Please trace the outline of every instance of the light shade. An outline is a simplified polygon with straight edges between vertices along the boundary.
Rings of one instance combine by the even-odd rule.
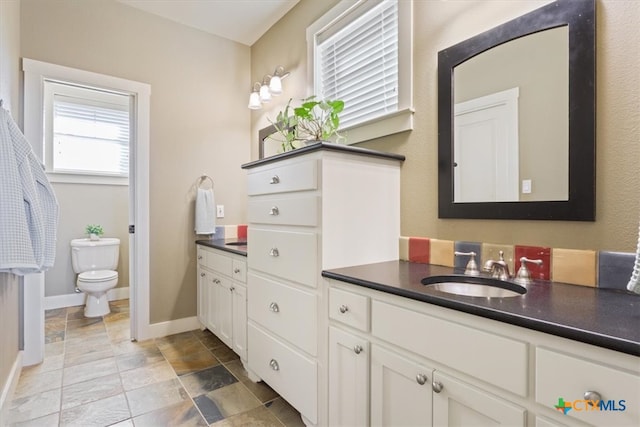
[[[258,110],[256,109],[261,109],[261,102],[260,95],[257,91],[253,91],[250,95],[249,101],[248,108]]]
[[[271,79],[270,81],[269,88],[271,94],[275,96],[282,94],[282,82],[280,77],[276,75],[274,75]]]
[[[271,99],[271,93],[269,87],[265,82],[261,87],[260,89],[259,96],[260,100],[264,103],[269,102]]]

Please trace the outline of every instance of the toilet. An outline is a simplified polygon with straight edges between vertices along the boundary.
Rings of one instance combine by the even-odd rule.
[[[107,292],[118,284],[118,274],[116,270],[118,265],[120,240],[116,238],[102,238],[98,240],[86,239],[72,239],[71,244],[72,265],[74,272],[78,273],[77,287],[86,294],[86,300],[84,312],[85,317],[99,317],[110,313]]]

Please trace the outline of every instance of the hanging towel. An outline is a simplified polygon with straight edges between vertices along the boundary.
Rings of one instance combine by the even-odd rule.
[[[55,247],[59,209],[55,195],[41,164],[33,152],[30,145],[8,112],[0,107],[0,271],[9,272],[20,275],[43,271],[53,266],[55,259]]]
[[[215,202],[213,189],[206,189],[198,188],[196,197],[195,216],[195,234],[215,234]]]
[[[640,294],[640,228],[639,233],[635,262],[633,270],[632,275],[627,285],[627,290]]]

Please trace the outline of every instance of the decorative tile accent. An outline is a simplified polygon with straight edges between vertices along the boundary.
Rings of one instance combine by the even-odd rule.
[[[450,267],[454,267],[454,242],[449,240],[430,239],[430,263],[432,264]]]
[[[213,237],[216,239],[224,239],[225,237],[225,232],[226,226],[216,226],[215,228],[215,232]]]
[[[482,246],[482,256],[483,264],[479,264],[479,268],[482,270],[484,263],[490,260],[496,261],[500,259],[499,252],[502,251],[504,252],[504,259],[507,263],[509,267],[509,271],[513,276],[515,267],[514,262],[514,246],[510,245],[501,245],[497,244],[483,243]]]
[[[401,236],[399,240],[399,258],[400,260],[409,261],[409,237],[405,237]]]
[[[246,239],[247,237],[247,225],[238,225],[237,228],[237,235],[238,239]]]
[[[472,252],[476,253],[475,259],[479,269],[483,268],[482,267],[482,244],[478,242],[456,241],[454,245],[455,252],[466,252],[464,253]],[[465,269],[469,261],[470,257],[468,256],[454,256],[454,267],[459,268]]]
[[[633,271],[635,260],[635,253],[630,253],[614,252],[600,251],[598,259],[598,287],[605,288],[625,290]]]
[[[430,239],[426,238],[418,237],[409,237],[409,259],[411,262],[422,263],[430,263]]]
[[[223,227],[225,227],[224,238],[226,239],[237,238],[238,236],[238,229],[237,225],[227,225]]]
[[[552,252],[552,281],[561,282],[586,286],[595,287],[596,283],[596,269],[597,263],[596,256],[596,252],[591,250],[581,250],[554,248]]]
[[[532,260],[542,259],[543,263],[541,266],[531,263],[527,263],[527,268],[530,272],[533,279],[550,280],[551,274],[551,248],[532,246],[525,246],[515,245],[515,267],[516,269],[513,274],[516,274],[521,265],[520,258],[525,257]]]

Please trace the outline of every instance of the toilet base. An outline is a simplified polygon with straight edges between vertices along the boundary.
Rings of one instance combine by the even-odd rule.
[[[110,313],[109,300],[108,302],[107,292],[98,295],[87,293],[86,296],[86,300],[84,312],[85,317],[99,317],[104,316]]]

